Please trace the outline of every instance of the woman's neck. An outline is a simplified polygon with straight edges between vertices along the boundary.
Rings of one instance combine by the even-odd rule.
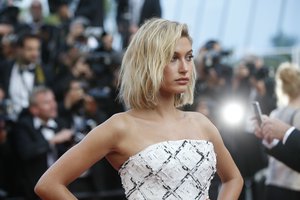
[[[133,109],[132,111],[134,115],[139,116],[145,119],[157,121],[171,120],[175,120],[181,118],[183,113],[178,109],[174,106],[174,101],[169,101],[161,99],[159,99],[158,102],[159,102],[157,106],[153,108],[145,109]]]
[[[176,121],[181,119],[185,117],[185,113],[183,112],[175,106],[175,96],[164,96],[160,95],[158,101],[159,102],[157,106],[154,110],[158,117],[164,120],[174,120]]]

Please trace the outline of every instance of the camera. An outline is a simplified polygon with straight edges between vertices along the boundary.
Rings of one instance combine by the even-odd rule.
[[[205,44],[203,48],[206,50],[203,61],[204,67],[205,72],[207,73],[210,69],[214,69],[218,74],[221,74],[224,67],[225,69],[226,65],[224,63],[224,59],[232,54],[232,51],[230,50],[225,50],[221,49],[218,42],[214,40],[210,40]]]
[[[86,134],[97,126],[96,120],[95,122],[93,119],[83,119],[81,126],[82,127],[76,127],[75,130],[73,137],[74,142],[77,143],[81,141],[86,135]]]
[[[222,58],[227,56],[231,55],[231,51],[225,51],[209,50],[205,55],[204,59],[205,67],[208,68],[213,67],[215,68],[219,66],[222,62]]]
[[[112,54],[111,53],[99,52],[100,53],[96,52],[94,53],[90,53],[86,58],[87,63],[88,63],[93,71],[94,72],[98,75],[103,73],[107,70],[108,70],[111,65],[113,62]]]

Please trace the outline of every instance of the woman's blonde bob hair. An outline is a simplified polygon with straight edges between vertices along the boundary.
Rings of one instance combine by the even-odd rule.
[[[283,62],[285,63],[281,63],[276,72],[276,91],[279,98],[280,95],[278,94],[282,93],[288,96],[289,99],[293,99],[297,98],[300,94],[300,71],[299,66],[293,63],[287,62]]]
[[[146,109],[153,109],[158,105],[157,98],[163,79],[163,72],[166,65],[170,62],[175,50],[175,46],[180,38],[187,37],[192,44],[192,40],[188,31],[187,25],[163,19],[154,18],[145,22],[134,35],[124,55],[122,62],[120,73],[120,83],[119,81],[120,89],[119,98],[124,101],[125,105],[129,108]],[[184,105],[193,103],[194,88],[196,76],[195,67],[193,67],[192,77],[187,91],[182,94],[176,94],[175,97],[174,106],[179,107]]]

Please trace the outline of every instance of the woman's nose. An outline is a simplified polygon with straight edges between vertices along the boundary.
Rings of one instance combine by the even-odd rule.
[[[188,72],[188,63],[184,60],[180,62],[179,71],[179,72],[184,73]]]

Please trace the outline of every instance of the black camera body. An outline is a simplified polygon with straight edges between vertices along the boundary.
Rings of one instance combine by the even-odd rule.
[[[99,75],[100,74],[101,74],[107,70],[108,70],[111,65],[112,65],[113,61],[112,55],[111,53],[101,52],[96,52],[94,53],[90,53],[86,58],[87,63],[88,63],[94,72]]]
[[[74,142],[77,143],[81,141],[86,135],[89,132],[97,126],[96,120],[95,122],[93,119],[84,119],[83,122],[82,127],[79,127],[75,128],[75,131],[73,137]]]
[[[222,69],[225,65],[223,62],[223,59],[231,55],[232,53],[233,52],[229,50],[225,50],[221,49],[218,47],[219,45],[218,41],[212,40],[211,40],[207,42],[206,43],[203,48],[207,51],[206,52],[203,59],[204,69],[206,73],[211,69],[213,69],[219,74],[221,73]]]
[[[215,67],[214,68],[221,64],[222,60],[222,58],[230,55],[232,53],[229,51],[222,51],[211,50],[207,51],[207,52],[204,57],[204,60],[205,68]]]

